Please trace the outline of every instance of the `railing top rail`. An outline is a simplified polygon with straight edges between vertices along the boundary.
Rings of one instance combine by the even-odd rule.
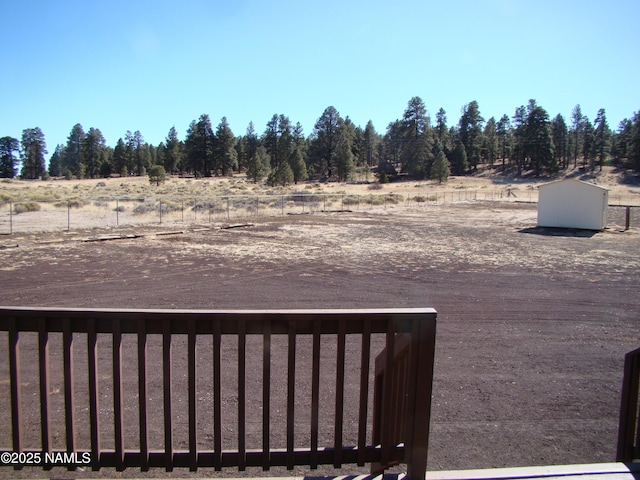
[[[146,314],[150,315],[161,314],[176,314],[183,315],[187,314],[214,315],[222,314],[227,315],[241,314],[254,315],[309,315],[313,316],[324,315],[378,315],[401,314],[436,314],[435,309],[428,307],[394,308],[354,309],[247,309],[232,310],[182,309],[134,309],[112,308],[71,308],[16,306],[0,306],[0,314],[5,311],[20,312],[39,312],[43,314],[58,312],[62,314],[87,313],[95,313],[136,314]]]
[[[94,327],[98,333],[110,333],[113,328],[113,321],[118,320],[121,333],[135,333],[139,331],[139,322],[144,321],[147,333],[164,333],[163,325],[167,320],[171,325],[171,333],[187,333],[188,323],[195,322],[195,329],[197,334],[208,334],[213,332],[213,323],[219,323],[221,334],[236,334],[241,323],[248,334],[258,334],[263,332],[262,326],[265,321],[270,321],[272,334],[285,334],[290,332],[290,323],[294,324],[296,334],[310,334],[314,332],[314,323],[319,321],[321,334],[337,333],[342,323],[346,333],[362,333],[365,321],[369,321],[371,333],[385,333],[391,320],[394,324],[394,328],[399,332],[410,331],[414,320],[436,320],[436,311],[431,308],[337,309],[259,310],[196,310],[174,309],[123,309],[27,307],[0,306],[0,330],[9,330],[9,319],[17,319],[15,327],[18,331],[39,331],[41,319],[47,319],[47,331],[62,331],[67,321],[71,323],[70,330],[76,332],[88,332],[89,319],[95,323]]]

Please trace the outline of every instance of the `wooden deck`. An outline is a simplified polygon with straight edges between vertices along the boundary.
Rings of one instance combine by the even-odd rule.
[[[425,480],[521,480],[526,479],[549,480],[640,480],[640,462],[630,463],[613,462],[611,463],[585,464],[503,468],[468,470],[434,471],[427,472]],[[400,473],[387,473],[383,475],[346,475],[336,476],[276,477],[262,477],[269,480],[404,480],[407,475]],[[248,476],[241,479],[227,479],[230,480],[245,480]],[[75,480],[84,480],[80,478]]]
[[[628,464],[617,462],[610,463],[542,466],[488,469],[426,472],[426,480],[487,480],[535,479],[592,480],[640,480],[640,462]]]

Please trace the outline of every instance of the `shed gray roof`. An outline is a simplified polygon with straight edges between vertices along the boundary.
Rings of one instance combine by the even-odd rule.
[[[567,182],[576,182],[582,185],[588,186],[589,187],[593,187],[597,188],[601,190],[605,190],[609,191],[610,189],[606,187],[590,182],[574,179],[562,179],[543,184],[537,188],[542,189],[548,186],[555,185]]]

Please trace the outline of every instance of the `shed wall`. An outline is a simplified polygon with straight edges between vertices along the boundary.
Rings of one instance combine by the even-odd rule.
[[[546,185],[540,188],[538,211],[538,226],[546,227],[575,228],[597,230],[605,229],[607,222],[608,190],[574,181],[567,181]]]

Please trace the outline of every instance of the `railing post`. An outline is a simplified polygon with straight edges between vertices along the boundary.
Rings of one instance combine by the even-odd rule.
[[[436,327],[435,322],[428,319],[415,319],[413,323],[409,364],[407,402],[404,422],[406,430],[405,434],[406,444],[405,460],[407,465],[407,479],[412,480],[425,480],[431,409],[431,393],[434,364],[435,334]]]
[[[640,432],[636,433],[637,426],[640,419],[638,416],[638,396],[640,388],[640,349],[625,354],[624,369],[624,375],[622,388],[616,461],[621,462],[631,462],[639,456],[640,452]],[[634,441],[636,445],[634,450]]]

